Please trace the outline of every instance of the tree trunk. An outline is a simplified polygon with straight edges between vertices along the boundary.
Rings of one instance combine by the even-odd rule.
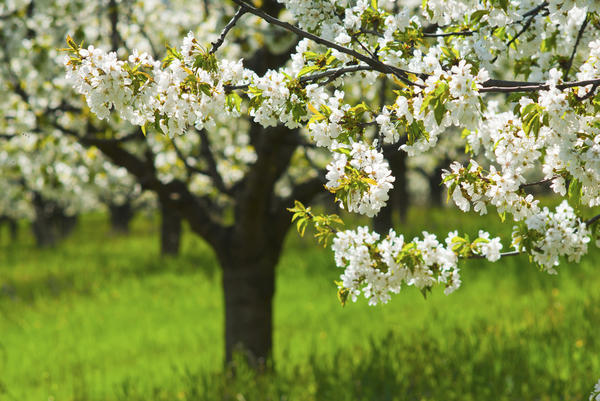
[[[130,229],[130,223],[134,215],[133,207],[131,203],[128,199],[126,202],[120,205],[115,204],[111,203],[108,205],[110,217],[111,228],[113,232],[124,234],[129,233]]]
[[[56,202],[43,199],[38,193],[34,193],[33,204],[35,213],[35,217],[32,226],[34,236],[38,247],[51,247],[56,245],[58,241],[64,238],[72,231],[76,224],[77,220],[77,216],[68,216],[64,211]]]
[[[275,263],[264,259],[256,262],[240,262],[240,265],[234,266],[223,264],[223,284],[225,304],[225,340],[226,362],[231,362],[234,354],[241,353],[250,366],[260,369],[264,369],[271,355],[272,345],[272,304],[275,288]]]
[[[161,255],[169,255],[174,256],[179,254],[182,228],[182,219],[179,213],[161,202]]]
[[[432,206],[437,207],[443,207],[445,199],[444,198],[445,193],[444,188],[441,177],[442,171],[446,167],[447,163],[441,163],[433,172],[428,178],[430,193],[430,202]]]
[[[393,226],[393,215],[396,210],[401,221],[405,220],[410,201],[409,197],[407,181],[406,152],[396,149],[396,145],[392,146],[385,146],[383,150],[384,157],[388,160],[391,171],[395,178],[394,187],[389,193],[389,199],[386,206],[380,210],[377,216],[374,217],[372,222],[374,230],[382,235],[386,235]]]
[[[17,237],[18,226],[17,223],[16,219],[13,218],[8,216],[0,216],[0,225],[8,225],[10,236],[10,238],[12,242],[16,241]]]

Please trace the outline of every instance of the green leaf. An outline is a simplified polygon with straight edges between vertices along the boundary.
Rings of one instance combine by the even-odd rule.
[[[425,97],[421,105],[420,112],[421,113],[422,113],[426,110],[430,103],[433,99],[433,96],[430,94]]]
[[[471,14],[470,19],[471,24],[477,24],[482,18],[484,16],[490,13],[489,12],[488,10],[477,10]]]
[[[226,105],[230,111],[234,109],[238,111],[238,113],[241,109],[242,98],[235,92],[232,92],[226,96]]]
[[[320,67],[316,65],[310,65],[302,68],[298,74],[297,77],[298,78],[309,73],[320,69]]]
[[[434,108],[434,114],[437,124],[440,125],[443,119],[444,115],[446,111],[447,110],[445,106],[442,102],[438,100],[435,105]]]
[[[338,300],[339,300],[342,306],[343,307],[346,303],[349,296],[349,290],[343,286],[342,282],[340,282],[336,281],[335,284],[339,286],[337,293]]]
[[[580,200],[582,191],[582,184],[579,180],[575,179],[572,179],[569,184],[568,191],[568,195],[569,199],[573,202],[571,206],[576,206],[580,204]]]

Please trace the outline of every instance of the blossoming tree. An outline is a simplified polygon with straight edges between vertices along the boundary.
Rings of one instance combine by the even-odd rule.
[[[56,220],[51,215],[71,215],[75,212],[98,206],[98,201],[108,204],[115,229],[126,231],[126,222],[132,215],[131,202],[135,202],[141,191],[141,186],[126,169],[107,162],[107,158],[94,147],[97,143],[118,144],[141,158],[149,153],[139,128],[133,131],[130,124],[114,119],[100,123],[76,97],[62,73],[62,54],[59,49],[68,33],[90,41],[104,43],[114,50],[145,47],[151,49],[157,42],[174,39],[201,21],[203,7],[176,1],[169,3],[176,8],[173,12],[161,1],[128,2],[124,3],[112,0],[91,2],[79,1],[40,1],[20,0],[0,3],[0,87],[4,95],[0,99],[0,141],[3,153],[8,155],[3,164],[4,177],[11,176],[15,196],[11,198],[24,211],[29,208],[28,215],[35,219],[36,212],[46,210],[50,220]],[[169,209],[161,208],[169,217],[164,218],[162,247],[163,253],[177,253],[181,226],[179,216]],[[160,18],[160,28],[147,33],[144,27],[158,24]],[[48,230],[38,230],[44,237],[51,238],[52,227]],[[184,8],[193,14],[181,14]],[[29,197],[30,205],[22,200]]]
[[[242,119],[233,119],[215,104],[213,124],[186,128],[188,135],[168,136],[158,134],[149,126],[136,126],[116,113],[93,115],[83,99],[73,91],[71,78],[61,73],[63,53],[58,52],[67,34],[124,55],[130,54],[132,63],[145,63],[149,57],[162,58],[167,51],[156,44],[166,41],[171,42],[192,28],[205,33],[207,42],[218,40],[220,30],[235,10],[232,5],[209,4],[212,12],[205,14],[206,2],[172,1],[134,1],[100,0],[96,2],[22,0],[0,4],[0,54],[6,62],[0,68],[0,85],[9,96],[0,100],[11,115],[9,120],[2,119],[19,139],[27,134],[44,144],[44,138],[58,138],[64,143],[76,141],[75,147],[64,146],[64,152],[75,155],[98,149],[116,165],[125,168],[142,189],[154,192],[157,196],[163,220],[163,252],[172,253],[178,249],[182,218],[188,222],[192,231],[201,236],[213,247],[222,266],[226,309],[226,352],[229,360],[235,346],[240,344],[256,358],[265,358],[271,350],[271,303],[274,292],[274,273],[285,235],[291,225],[288,209],[296,198],[306,202],[323,188],[324,174],[319,175],[317,170],[324,170],[326,153],[317,149],[303,133],[283,127],[263,127],[257,123]],[[239,35],[230,45],[219,50],[220,54],[232,59],[246,58],[246,67],[251,67],[254,75],[281,68],[287,60],[297,41],[292,34],[272,34],[262,19],[255,17],[244,20],[244,29],[229,35]],[[93,177],[99,193],[122,174],[113,170],[113,174]],[[274,1],[264,2],[263,10],[277,16],[283,7]],[[175,109],[184,97],[175,90],[170,98]],[[243,70],[242,62],[230,62],[232,72]],[[178,49],[169,49],[174,64]],[[133,71],[144,75],[146,67]],[[35,159],[36,153],[23,151]],[[239,98],[230,98],[234,105]],[[250,33],[249,39],[240,35]]]
[[[305,127],[313,145],[331,151],[325,186],[348,211],[374,217],[385,204],[394,182],[381,146],[395,144],[410,157],[435,149],[441,136],[460,135],[470,163],[452,162],[441,176],[451,199],[462,210],[484,214],[493,208],[502,220],[514,225],[512,238],[503,240],[482,230],[473,238],[453,230],[443,241],[426,232],[411,241],[392,230],[386,233],[371,232],[365,227],[341,231],[337,216],[316,215],[299,202],[292,210],[301,232],[311,223],[324,243],[331,241],[336,263],[343,270],[338,291],[342,301],[364,295],[370,304],[386,302],[404,286],[414,286],[425,292],[440,284],[447,295],[461,286],[459,263],[466,258],[484,258],[492,262],[511,255],[526,254],[544,271],[555,274],[561,257],[577,262],[587,251],[600,215],[592,215],[586,208],[600,205],[600,123],[598,119],[600,74],[599,2],[591,1],[426,0],[418,14],[400,6],[393,12],[393,1],[279,0],[288,13],[280,16],[277,8],[262,9],[245,0],[232,0],[239,7],[216,41],[191,33],[163,61],[135,52],[125,60],[92,46],[83,48],[69,37],[70,56],[66,58],[67,77],[98,118],[107,119],[112,114],[141,127],[176,139],[221,124],[224,117],[232,119],[249,114],[254,132],[266,132],[269,143],[291,140],[298,128]],[[268,258],[260,245],[285,231],[258,235],[250,243],[226,242],[233,245],[223,255],[218,241],[250,226],[259,234],[267,203],[249,195],[259,186],[274,183],[282,155],[268,159],[259,151],[236,211],[236,225],[224,232],[198,203],[187,204],[207,222],[197,231],[214,245],[223,265],[236,264],[249,245],[256,250],[245,264]],[[270,26],[296,35],[300,41],[286,64],[276,69],[248,69],[253,61],[227,58],[227,39],[234,26],[249,15],[262,19]],[[370,83],[384,78],[395,82],[394,98],[380,108],[355,98],[347,83],[358,76]],[[566,199],[554,210],[544,209],[527,189],[548,183],[556,196]],[[273,286],[267,275],[234,274],[226,267],[224,282],[243,279],[244,286]],[[246,207],[257,208],[253,217],[239,212]],[[243,324],[250,326],[257,317],[248,315]],[[302,198],[302,191],[293,191],[291,197]],[[234,305],[226,293],[226,308]],[[140,165],[139,176],[147,173]]]

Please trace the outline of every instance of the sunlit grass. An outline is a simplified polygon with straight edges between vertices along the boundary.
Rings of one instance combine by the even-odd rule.
[[[541,273],[523,257],[514,257],[495,264],[472,260],[462,265],[463,287],[449,297],[436,290],[425,300],[415,289],[406,289],[387,305],[368,307],[363,299],[342,309],[336,298],[333,281],[339,274],[328,251],[317,246],[310,238],[300,239],[292,231],[279,267],[274,312],[275,325],[274,354],[276,373],[258,377],[240,367],[235,381],[222,374],[223,342],[222,298],[219,269],[209,248],[193,235],[185,233],[182,255],[176,258],[158,258],[157,221],[143,217],[136,219],[131,236],[112,236],[102,215],[85,216],[73,236],[54,250],[36,250],[24,226],[17,244],[11,244],[3,237],[0,253],[0,400],[248,400],[546,400],[585,399],[600,374],[600,279],[596,261],[600,254],[594,247],[581,265],[561,265],[558,277]],[[482,220],[446,210],[430,211],[414,210],[401,230],[408,239],[424,230],[444,235],[450,227],[476,235]],[[482,225],[492,233],[509,234],[511,229],[488,217]]]

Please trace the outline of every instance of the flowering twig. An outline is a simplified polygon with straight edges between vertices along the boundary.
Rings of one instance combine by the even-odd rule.
[[[256,8],[242,0],[232,0],[237,4],[249,12],[257,16],[274,25],[279,26],[303,38],[309,39],[317,43],[339,51],[349,55],[369,65],[375,70],[386,74],[390,71],[406,84],[413,86],[423,86],[408,79],[408,74],[413,74],[419,76],[423,75],[404,70],[399,68],[387,65],[376,59],[364,55],[354,50],[349,49],[334,42],[325,39],[311,33],[303,30],[298,27],[278,19]]]
[[[237,4],[246,10],[246,11],[255,15],[274,25],[279,26],[301,37],[309,39],[317,43],[339,51],[349,55],[363,62],[371,67],[374,71],[378,71],[385,74],[392,73],[398,77],[401,81],[411,86],[424,87],[424,86],[408,79],[408,75],[412,74],[425,80],[429,75],[405,70],[392,66],[386,64],[377,59],[366,56],[354,50],[350,49],[301,29],[296,26],[282,21],[254,7],[242,0],[232,0]],[[545,83],[497,80],[489,80],[482,83],[482,87],[477,90],[481,93],[499,93],[532,92],[544,90],[548,90],[551,86]],[[600,84],[600,79],[576,81],[556,85],[556,88],[561,89],[598,84]],[[535,8],[537,12],[547,5],[547,2]]]
[[[309,75],[305,75],[299,78],[298,80],[301,84],[305,84],[325,78],[330,78],[325,82],[328,83],[345,74],[350,73],[362,71],[372,71],[375,69],[368,65],[352,65],[350,66],[329,70]],[[226,92],[231,92],[235,90],[245,90],[249,88],[249,83],[244,85],[227,85],[224,87]]]

